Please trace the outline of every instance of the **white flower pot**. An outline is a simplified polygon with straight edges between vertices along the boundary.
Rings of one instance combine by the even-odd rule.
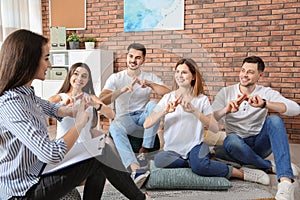
[[[95,47],[95,42],[85,42],[85,49],[94,49]]]

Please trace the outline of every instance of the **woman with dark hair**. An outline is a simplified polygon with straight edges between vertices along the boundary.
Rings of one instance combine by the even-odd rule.
[[[92,97],[92,99],[97,100],[99,107],[96,109],[92,107],[87,108],[86,112],[87,112],[91,115],[87,124],[82,130],[82,132],[76,142],[81,142],[88,139],[92,138],[91,132],[97,132],[95,128],[98,122],[98,118],[97,111],[99,111],[109,119],[114,119],[114,111],[108,106],[102,103],[95,95],[93,84],[91,71],[88,65],[84,63],[79,62],[72,65],[70,68],[62,86],[59,90],[57,94],[49,98],[49,101],[55,103],[60,103],[65,104],[75,98],[79,95],[83,94],[84,97]],[[75,124],[74,118],[70,117],[64,117],[61,121],[57,123],[56,139],[61,137]],[[74,102],[79,104],[80,100],[76,100],[78,101]]]
[[[260,170],[245,168],[238,169],[221,162],[209,159],[211,158],[208,145],[204,143],[204,127],[214,132],[218,132],[218,126],[216,121],[213,116],[213,112],[208,98],[204,93],[202,77],[194,60],[185,58],[181,58],[177,63],[175,69],[175,86],[176,90],[164,95],[155,108],[151,115],[145,120],[144,127],[148,128],[152,126],[164,116],[164,146],[162,151],[155,155],[154,162],[157,167],[164,168],[185,168],[190,167],[195,174],[202,176],[213,176],[230,178],[234,177],[245,180],[268,185],[270,181],[268,175],[264,172]]]
[[[129,199],[145,199],[146,197],[135,185],[130,176],[125,170],[120,160],[115,155],[110,148],[105,147],[103,150],[103,155],[88,159],[48,174],[42,175],[44,166],[48,163],[59,163],[76,142],[80,132],[87,122],[89,117],[85,110],[90,103],[83,98],[79,106],[75,108],[70,106],[63,106],[60,104],[55,104],[37,97],[31,84],[34,79],[45,80],[47,69],[51,67],[49,60],[49,49],[48,40],[44,37],[24,29],[16,31],[9,35],[2,45],[0,53],[0,145],[1,152],[0,163],[0,199],[50,199],[57,199],[65,195],[84,180],[86,180],[83,197],[85,199],[100,199],[106,178],[121,192]],[[75,116],[76,123],[63,137],[51,141],[48,136],[47,129],[46,116],[57,118],[59,121],[61,117],[70,116]]]

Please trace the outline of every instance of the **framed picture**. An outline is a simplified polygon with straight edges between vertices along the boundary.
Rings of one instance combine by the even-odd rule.
[[[184,30],[184,0],[124,0],[124,32],[146,31],[150,31],[175,30]]]

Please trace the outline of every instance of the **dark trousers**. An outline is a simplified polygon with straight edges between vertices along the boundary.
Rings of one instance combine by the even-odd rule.
[[[50,200],[54,200],[62,197],[84,181],[85,181],[83,199],[90,200],[97,200],[101,199],[102,194],[106,178],[107,178],[112,185],[129,199],[144,200],[145,196],[136,186],[120,160],[112,150],[108,144],[103,151],[103,155],[80,162],[55,172],[45,175],[40,178],[40,181],[29,189],[25,197],[14,197],[10,199]]]

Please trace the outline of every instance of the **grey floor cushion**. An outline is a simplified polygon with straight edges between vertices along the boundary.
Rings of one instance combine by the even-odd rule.
[[[163,168],[156,168],[152,159],[150,165],[150,176],[145,186],[148,189],[190,189],[197,190],[195,189],[204,190],[226,190],[232,187],[232,183],[224,177],[205,177],[197,175],[192,172],[190,168],[167,168],[169,169]]]

